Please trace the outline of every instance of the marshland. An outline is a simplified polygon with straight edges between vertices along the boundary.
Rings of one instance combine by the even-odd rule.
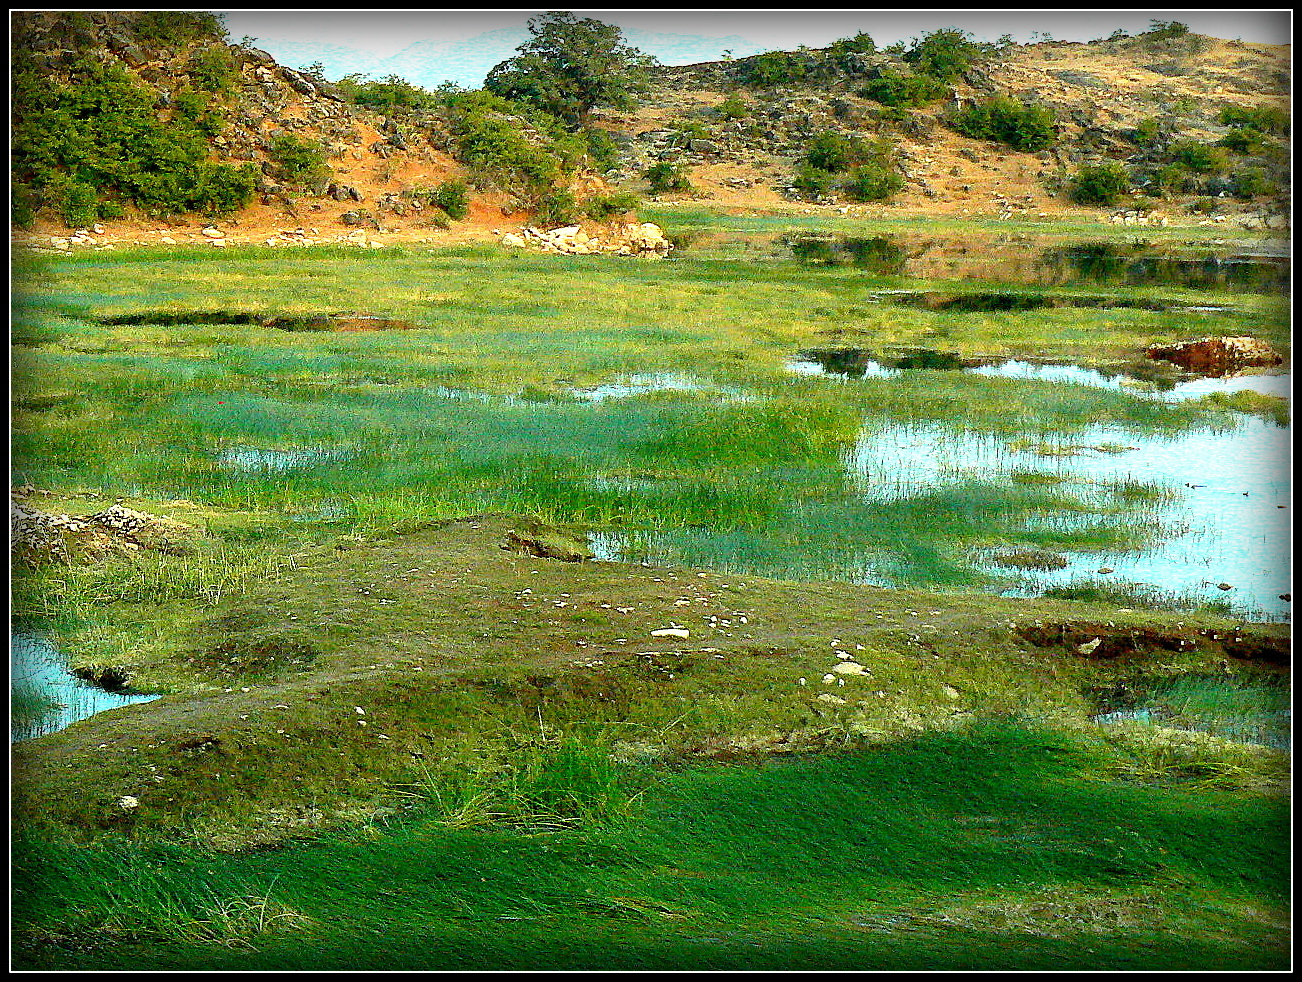
[[[290,257],[257,249],[134,251],[22,260],[15,312],[14,483],[46,490],[31,506],[78,516],[113,500],[202,530],[189,549],[31,567],[14,580],[16,631],[58,649],[85,678],[111,665],[144,700],[14,746],[22,952],[31,964],[132,965],[395,966],[381,939],[393,930],[429,932],[421,963],[604,966],[590,927],[628,965],[860,965],[866,936],[879,964],[970,965],[997,952],[1011,964],[1158,964],[1266,966],[1286,934],[1288,738],[1276,736],[1288,712],[1287,563],[1287,398],[1247,391],[1162,399],[1182,375],[1142,356],[1145,345],[1211,333],[1257,336],[1288,352],[1288,296],[1274,284],[1144,286],[1144,298],[1219,307],[1204,317],[1122,305],[938,312],[883,300],[894,290],[1044,289],[994,281],[919,279],[794,256],[736,257],[748,230],[716,218],[717,249],[699,241],[666,262],[527,256],[492,247],[388,250],[382,260],[326,247]],[[917,351],[1068,366],[1132,384],[1104,385],[925,366],[866,375],[792,370],[804,349],[849,343],[882,357]],[[402,322],[403,330],[286,331],[271,320],[343,313]],[[502,548],[514,529],[566,541],[592,558],[574,564]],[[1223,710],[1212,727],[1171,705],[1191,685]],[[392,902],[363,915],[348,898],[376,890]],[[1261,498],[1256,512],[1221,508],[1242,487]],[[425,874],[364,885],[391,862]],[[1126,297],[1128,286],[1072,284],[1071,290]],[[1162,447],[1174,447],[1179,467],[1144,466]],[[887,244],[909,229],[865,228]],[[1076,650],[1102,637],[1106,658]]]
[[[1215,39],[1171,21],[1089,42],[985,42],[952,28],[879,47],[864,31],[830,45],[673,67],[648,65],[613,26],[557,11],[527,21],[539,44],[576,36],[613,54],[600,96],[558,105],[519,78],[552,62],[504,60],[474,89],[282,65],[210,12],[15,12],[11,352],[11,967],[23,970],[1283,970],[1291,961],[1291,279],[1288,46]]]

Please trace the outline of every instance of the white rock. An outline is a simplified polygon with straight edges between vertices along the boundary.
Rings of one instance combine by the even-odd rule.
[[[126,811],[130,811],[140,806],[137,797],[129,795],[120,796],[118,803],[121,808]]]
[[[860,676],[868,674],[866,669],[859,663],[851,661],[843,661],[833,667],[832,672],[843,675]]]
[[[686,638],[690,637],[688,629],[678,628],[666,628],[664,629],[658,629],[650,632],[652,637],[666,637]]]

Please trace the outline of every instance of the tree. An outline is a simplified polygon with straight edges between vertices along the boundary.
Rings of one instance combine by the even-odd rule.
[[[515,56],[494,66],[486,78],[485,89],[504,98],[529,103],[563,120],[570,129],[578,129],[592,109],[599,105],[622,110],[635,106],[635,97],[648,89],[649,69],[656,61],[650,56],[624,44],[621,29],[591,18],[578,18],[570,12],[553,11],[526,21],[533,38],[520,46]]]

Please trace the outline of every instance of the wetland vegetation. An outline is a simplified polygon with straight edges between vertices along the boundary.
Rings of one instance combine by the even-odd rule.
[[[14,745],[15,959],[32,968],[797,968],[1279,968],[1288,963],[1288,463],[1289,400],[1272,392],[1153,397],[1180,377],[1142,355],[1146,346],[1217,334],[1258,337],[1290,359],[1289,298],[1277,271],[1236,278],[1170,260],[1148,278],[1124,263],[1152,256],[1126,236],[922,223],[737,218],[669,208],[646,212],[683,245],[668,262],[524,254],[487,245],[444,249],[134,249],[15,260],[12,483],[46,491],[33,506],[78,515],[114,499],[202,530],[187,550],[24,567],[12,583],[17,629],[49,639],[89,678],[110,667],[137,692],[161,695]],[[1025,252],[1047,279],[918,267],[920,238],[942,241],[935,254]],[[1140,380],[1148,389],[970,369],[1016,358]],[[804,351],[895,352],[887,371],[792,371]],[[909,305],[890,293],[980,297],[1054,290],[1093,302]],[[598,559],[569,563],[504,548],[520,530],[585,545]],[[1235,254],[1197,229],[1152,229],[1153,243]],[[809,233],[874,242],[831,251],[782,244]],[[14,693],[13,715],[49,712],[37,692]],[[1250,473],[1219,467],[1249,445]]]

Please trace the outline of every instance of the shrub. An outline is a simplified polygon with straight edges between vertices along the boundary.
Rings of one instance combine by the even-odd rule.
[[[1242,154],[1254,154],[1261,150],[1265,141],[1265,135],[1260,131],[1251,127],[1237,127],[1232,129],[1219,141],[1220,145],[1234,152]]]
[[[566,189],[554,188],[538,197],[534,210],[534,220],[539,224],[545,226],[563,226],[572,224],[578,219],[578,209],[573,193]]]
[[[745,103],[738,95],[732,94],[716,108],[717,115],[726,120],[736,120],[746,118],[749,113]]]
[[[1130,178],[1123,166],[1116,163],[1106,163],[1101,165],[1087,166],[1080,169],[1071,184],[1071,198],[1078,203],[1087,204],[1111,205],[1130,190]]]
[[[973,41],[970,33],[952,28],[947,28],[930,33],[913,42],[903,54],[903,59],[914,66],[915,70],[945,82],[957,81],[973,65],[995,53],[996,47],[991,44]]]
[[[846,135],[832,131],[825,131],[814,136],[806,150],[806,163],[812,168],[833,173],[840,173],[848,170],[855,165],[866,160],[872,155],[872,151],[861,138]]]
[[[904,185],[903,178],[896,171],[885,165],[877,162],[871,162],[853,170],[848,181],[843,185],[843,191],[851,200],[862,202],[883,200],[897,193]]]
[[[72,225],[84,225],[100,217],[102,205],[111,211],[128,202],[155,216],[241,207],[251,198],[254,183],[248,170],[208,162],[210,136],[221,129],[221,118],[207,108],[207,99],[192,89],[180,91],[170,118],[159,119],[155,92],[142,86],[119,64],[88,57],[74,65],[66,78],[46,76],[29,68],[17,70],[12,77],[12,180],[26,189],[20,197],[30,209],[51,208]]]
[[[389,115],[402,111],[433,110],[441,104],[440,97],[395,75],[390,75],[382,80],[373,80],[357,72],[343,77],[334,85],[346,99],[351,103]]]
[[[1173,159],[1196,173],[1222,173],[1229,167],[1224,152],[1214,145],[1191,140],[1187,140],[1172,144],[1169,149]]]
[[[806,163],[799,169],[793,182],[794,186],[801,196],[808,199],[815,199],[832,193],[835,189],[835,175],[828,171],[819,169]]]
[[[1224,106],[1219,113],[1219,120],[1222,125],[1249,128],[1273,135],[1287,134],[1290,129],[1290,119],[1287,111],[1276,107],[1250,107]]]
[[[862,96],[891,107],[921,106],[943,99],[948,94],[948,86],[943,81],[930,75],[908,74],[887,70],[860,91]]]
[[[586,217],[598,222],[606,222],[616,217],[625,215],[635,211],[640,203],[638,196],[629,192],[620,192],[607,195],[596,195],[584,203],[583,212]]]
[[[810,66],[805,58],[799,57],[790,52],[774,51],[757,55],[742,62],[741,78],[746,84],[760,87],[791,83],[799,81],[808,75]]]
[[[1153,146],[1160,137],[1160,123],[1156,117],[1150,117],[1140,121],[1136,127],[1133,138],[1135,143],[1142,146]]]
[[[491,183],[499,184],[526,196],[535,196],[550,188],[567,167],[570,155],[557,153],[557,139],[562,133],[558,120],[489,93],[481,92],[455,93],[447,97],[450,128],[457,143],[457,157]]]
[[[288,184],[313,193],[322,193],[331,177],[323,147],[317,142],[285,134],[273,138],[269,154],[278,178]]]
[[[1163,194],[1187,193],[1196,190],[1196,183],[1191,173],[1184,165],[1177,162],[1171,162],[1158,169],[1153,176],[1152,182],[1155,189]]]
[[[196,86],[206,91],[214,93],[228,93],[234,90],[239,78],[239,69],[226,46],[210,46],[199,49],[192,53],[187,64],[187,71]]]
[[[1153,18],[1150,22],[1150,29],[1147,33],[1151,38],[1160,40],[1183,37],[1190,33],[1189,25],[1176,21],[1163,21]]]
[[[1242,199],[1250,199],[1254,197],[1271,195],[1278,192],[1278,188],[1262,168],[1246,168],[1233,175],[1233,194]]]
[[[660,161],[647,169],[643,175],[648,181],[651,193],[656,194],[675,191],[685,191],[691,188],[690,182],[678,166],[668,161]]]
[[[199,11],[156,10],[140,12],[130,28],[134,36],[141,43],[163,47],[178,47],[195,41],[210,40],[225,41],[227,34],[222,17],[215,13]]]
[[[619,165],[620,155],[619,145],[609,131],[595,128],[590,128],[582,131],[586,142],[586,153],[594,168],[603,172],[614,168]]]
[[[469,212],[469,198],[468,189],[465,183],[459,180],[451,179],[440,184],[430,195],[430,202],[439,208],[452,219],[457,220],[465,218]]]
[[[973,139],[984,139],[1003,143],[1017,150],[1035,152],[1051,146],[1056,141],[1056,128],[1052,111],[1045,107],[1025,104],[1006,97],[997,97],[991,101],[966,107],[950,119],[950,125],[958,132]]]

